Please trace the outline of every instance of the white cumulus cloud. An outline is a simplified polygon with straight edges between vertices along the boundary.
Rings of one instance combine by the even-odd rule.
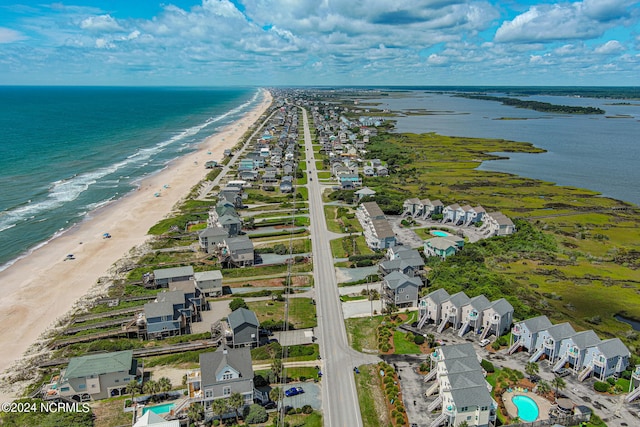
[[[598,54],[612,54],[619,53],[625,50],[624,46],[620,42],[616,40],[611,40],[595,48],[594,52]]]
[[[0,27],[0,44],[7,43],[11,43],[22,40],[27,38],[21,33],[17,31],[8,28]]]
[[[123,31],[123,29],[114,18],[107,14],[106,15],[92,16],[88,17],[81,21],[80,26],[82,29],[94,32],[118,32]]]

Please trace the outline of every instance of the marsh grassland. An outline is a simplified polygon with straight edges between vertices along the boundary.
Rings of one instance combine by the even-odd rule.
[[[513,219],[520,230],[515,235],[505,238],[494,238],[465,246],[462,252],[446,261],[430,260],[432,271],[428,291],[441,286],[452,292],[464,290],[471,296],[483,293],[490,298],[506,296],[514,306],[518,320],[537,313],[547,314],[554,322],[569,321],[578,329],[594,329],[602,338],[620,336],[637,355],[640,340],[630,326],[613,318],[618,313],[633,319],[640,319],[640,210],[633,205],[600,196],[595,192],[507,174],[476,170],[482,161],[497,158],[492,152],[543,152],[531,144],[500,140],[450,137],[433,134],[398,134],[382,133],[367,146],[370,158],[379,158],[388,163],[391,173],[389,177],[366,178],[364,184],[379,192],[374,198],[386,213],[401,214],[402,201],[410,197],[441,199],[444,204],[481,205],[489,211],[501,211]]]

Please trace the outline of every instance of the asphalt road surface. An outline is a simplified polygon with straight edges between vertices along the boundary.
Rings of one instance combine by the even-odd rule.
[[[321,194],[321,189],[315,167],[315,161],[308,121],[307,111],[303,109],[303,117],[306,157],[311,160],[308,170],[308,176],[315,179],[309,181],[309,206],[313,247],[314,277],[316,295],[318,323],[317,334],[324,367],[322,382],[323,419],[325,427],[348,427],[363,426],[356,390],[353,368],[364,363],[375,363],[380,360],[374,356],[362,354],[352,349],[348,344],[329,240],[329,234],[326,223]]]

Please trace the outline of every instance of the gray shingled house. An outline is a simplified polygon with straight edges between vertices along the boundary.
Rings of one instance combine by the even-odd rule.
[[[260,324],[255,313],[253,311],[243,308],[239,308],[228,315],[227,321],[232,332],[232,336],[227,338],[227,342],[234,347],[254,347],[258,345],[259,339],[259,328]]]

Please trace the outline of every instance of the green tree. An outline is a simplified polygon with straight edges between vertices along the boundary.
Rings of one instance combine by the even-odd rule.
[[[280,379],[282,372],[282,362],[280,358],[276,357],[277,358],[274,358],[271,365],[271,369],[274,376],[274,379],[276,383],[280,381]]]
[[[551,381],[551,385],[555,388],[555,396],[557,400],[559,390],[563,390],[566,386],[566,384],[564,380],[560,377],[556,377]]]
[[[246,303],[243,298],[235,298],[229,303],[229,307],[231,311],[235,311],[239,308],[243,308],[248,309],[248,307]]]
[[[189,408],[187,412],[187,416],[190,422],[192,422],[197,425],[203,421],[205,416],[204,409],[203,405],[199,403],[192,403]]]
[[[170,391],[173,387],[171,382],[169,378],[165,377],[161,377],[158,381],[157,383],[159,392],[166,392]]]
[[[551,390],[551,386],[550,385],[547,381],[542,380],[538,383],[537,388],[538,393],[543,395],[547,393]]]
[[[268,415],[266,409],[260,405],[256,404],[252,404],[246,409],[244,419],[247,424],[252,424],[263,423],[268,420]]]
[[[275,387],[270,390],[269,395],[270,400],[277,403],[280,400],[281,396],[281,391],[280,387]]]
[[[234,410],[235,414],[236,422],[237,425],[239,422],[239,409],[243,407],[244,405],[244,400],[243,396],[239,393],[235,392],[230,395],[228,399],[228,403],[230,408]]]
[[[535,375],[538,374],[539,370],[539,365],[535,362],[527,362],[525,366],[525,371],[530,378]]]
[[[139,393],[141,389],[140,385],[136,380],[131,380],[128,384],[127,383],[126,392],[131,395],[132,401],[136,393]]]
[[[228,403],[226,399],[216,399],[212,401],[211,405],[211,409],[212,411],[218,418],[221,422],[223,416],[228,410]]]
[[[153,397],[157,394],[159,390],[159,386],[157,382],[153,380],[148,380],[143,386],[143,392],[147,394],[149,394]]]

